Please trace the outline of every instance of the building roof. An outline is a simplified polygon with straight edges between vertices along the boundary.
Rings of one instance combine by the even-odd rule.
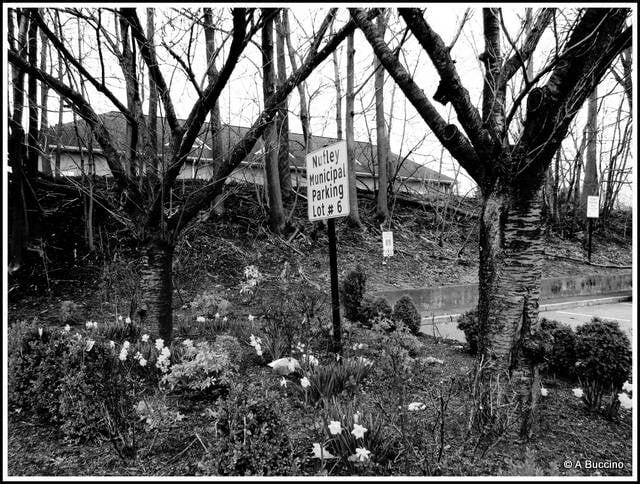
[[[400,157],[394,153],[389,153],[397,172],[396,176],[446,184],[453,184],[455,180],[415,162],[407,156]],[[66,147],[86,147],[89,142],[90,133],[86,121],[79,119],[76,127],[71,123],[51,127],[49,131],[50,144],[59,142]],[[355,141],[356,171],[358,175],[372,175],[377,172],[377,148],[375,144],[363,141]],[[117,148],[123,150],[127,150],[127,127],[125,117],[119,111],[111,111],[100,115]],[[202,163],[211,162],[211,131],[208,122],[204,124],[189,155]],[[291,165],[299,169],[305,169],[305,150],[303,134],[289,132],[289,141]],[[222,125],[221,135],[223,148],[228,151],[245,135],[249,128],[231,125]],[[260,137],[245,161],[250,164],[262,164],[264,145]],[[313,135],[310,150],[314,151],[330,144],[337,142],[337,138]],[[158,140],[163,140],[160,150],[168,145],[170,132],[165,120],[158,119]],[[91,138],[92,148],[96,150],[101,149],[95,140]]]

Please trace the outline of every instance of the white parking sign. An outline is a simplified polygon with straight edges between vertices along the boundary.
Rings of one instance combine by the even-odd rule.
[[[308,217],[310,221],[314,221],[347,216],[350,212],[348,183],[347,154],[346,141],[339,142],[308,154],[306,158],[306,166],[308,209]]]

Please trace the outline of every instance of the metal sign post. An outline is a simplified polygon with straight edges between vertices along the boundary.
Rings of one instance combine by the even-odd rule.
[[[588,262],[591,263],[592,246],[593,218],[599,218],[599,196],[587,196],[587,217],[589,221],[588,232]]]
[[[337,253],[335,227],[335,218],[347,216],[350,212],[348,183],[347,154],[346,141],[341,141],[310,153],[306,157],[307,196],[308,202],[308,217],[310,221],[327,220],[329,247],[333,332],[333,351],[340,354],[342,350],[340,312],[337,266]]]

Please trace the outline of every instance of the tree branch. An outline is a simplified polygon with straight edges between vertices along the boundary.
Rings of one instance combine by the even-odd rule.
[[[473,104],[467,90],[462,83],[448,49],[439,35],[427,23],[419,9],[398,9],[400,14],[413,34],[430,57],[440,76],[441,81],[437,91],[440,95],[433,98],[445,105],[450,101],[455,109],[458,119],[472,143],[478,152],[490,149],[491,137],[489,133],[483,126],[480,114]]]
[[[165,114],[173,137],[177,137],[181,134],[182,128],[179,124],[176,115],[169,89],[163,76],[159,68],[154,46],[147,40],[134,8],[121,8],[120,13],[130,24],[133,37],[137,40],[141,54],[149,70],[150,75],[153,79],[162,100],[165,110]]]
[[[455,125],[447,124],[427,98],[424,93],[415,83],[409,74],[395,57],[384,41],[376,32],[375,26],[367,18],[367,14],[361,9],[350,9],[352,18],[363,32],[381,63],[396,82],[406,96],[439,140],[457,161],[461,164],[474,180],[478,182],[483,178],[485,169],[471,143],[462,134]]]
[[[198,195],[188,200],[182,209],[168,219],[168,225],[175,235],[183,228],[222,191],[227,178],[247,156],[264,131],[267,125],[276,113],[281,103],[293,90],[297,86],[304,81],[319,64],[323,62],[356,27],[356,23],[352,19],[329,40],[324,47],[314,55],[308,56],[298,70],[292,73],[286,81],[277,87],[273,95],[264,101],[265,108],[245,135],[231,150],[225,157],[212,178],[213,181],[201,190]],[[374,14],[364,15],[367,20]]]
[[[555,8],[544,8],[537,17],[528,36],[527,36],[521,49],[516,51],[504,64],[501,76],[501,82],[505,85],[515,74],[520,66],[524,69],[526,68],[525,64],[529,59],[538,45],[539,41],[547,27],[550,23],[554,16]]]
[[[116,181],[121,188],[127,187],[132,188],[135,186],[128,177],[125,172],[121,158],[112,141],[111,136],[98,116],[88,102],[79,93],[47,73],[42,71],[22,58],[14,50],[8,50],[8,56],[9,60],[13,65],[51,87],[61,96],[68,100],[74,106],[76,111],[92,128],[96,139],[100,145],[109,167]]]

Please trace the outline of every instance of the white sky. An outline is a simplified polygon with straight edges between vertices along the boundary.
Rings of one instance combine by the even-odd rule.
[[[394,82],[385,76],[385,111],[392,124],[390,143],[392,151],[401,155],[417,147],[411,158],[435,170],[439,169],[442,155],[442,172],[452,177],[459,171],[458,188],[463,195],[475,185],[444,150]],[[261,109],[262,99],[259,32],[245,51],[220,99],[222,122],[247,126],[255,120]],[[471,15],[452,51],[459,74],[473,101],[480,107],[482,86],[482,69],[476,56],[483,50],[481,9],[474,4]],[[358,140],[375,140],[375,109],[372,71],[373,53],[363,34],[356,29],[355,40],[355,56],[356,90],[368,79],[355,101],[355,135]],[[310,95],[311,132],[316,135],[336,136],[334,67],[331,55],[307,80],[307,90]],[[170,85],[178,118],[186,118],[197,96],[195,91],[166,50],[159,48],[161,69]],[[440,79],[428,57],[411,37],[403,48],[402,63],[415,73],[414,79],[431,100]],[[293,43],[303,54],[308,46],[308,34],[317,29],[328,11],[325,7],[293,5],[289,15]],[[425,18],[448,45],[452,41],[468,4],[427,4]],[[189,19],[177,18],[176,12],[164,6],[156,9],[156,35],[168,43],[178,42],[174,48],[179,55],[186,46],[185,36],[179,30],[190,25]],[[600,93],[614,91],[612,95],[606,97],[601,111],[603,123],[609,125],[601,134],[605,140],[611,138],[611,117],[621,103],[622,89],[614,83],[610,74],[600,89]],[[512,40],[517,43],[526,5],[507,4],[503,8],[504,19]],[[204,35],[200,28],[193,52],[193,68],[198,81],[203,79],[205,68]],[[125,98],[120,67],[113,56],[106,56],[106,71],[114,79],[109,83],[121,99]],[[553,32],[548,31],[543,38],[534,58],[534,71],[540,68],[554,48]],[[346,88],[346,40],[337,50],[341,75],[343,126],[345,113],[344,96]],[[291,131],[300,132],[298,92],[295,88],[289,99]],[[73,19],[66,24],[64,32],[65,40],[73,51],[77,53],[78,25]],[[88,87],[89,98],[96,112],[115,110],[109,101]],[[229,9],[218,9],[216,4],[188,4],[183,7],[211,6],[216,14],[222,15],[225,21],[215,26],[228,30],[231,26]],[[386,39],[392,47],[403,24],[394,11]],[[52,92],[49,105],[51,124],[57,124],[58,98]],[[455,122],[455,112],[432,100],[435,106],[444,118]],[[562,28],[564,16],[571,18],[573,4],[553,5],[563,9],[557,24]],[[94,51],[85,60],[90,72],[100,72]],[[154,4],[136,4],[142,25],[146,25],[146,6],[158,6]],[[337,29],[349,18],[346,6],[340,5]],[[84,31],[79,34],[89,43],[83,47],[86,56],[94,32]],[[586,104],[576,122],[580,134],[585,122]],[[503,35],[503,50],[507,58],[511,47]],[[567,139],[564,145],[568,151],[573,151],[573,140]],[[623,195],[626,202],[631,203],[631,190],[627,189]],[[114,14],[104,11],[102,20],[109,22]],[[216,65],[220,68],[227,53],[224,49]],[[72,115],[67,111],[63,122],[71,121]],[[170,27],[166,24],[170,16],[174,18]],[[124,4],[105,4],[110,7],[120,7]],[[625,102],[624,111],[628,116],[628,106]],[[287,70],[291,69],[287,56]],[[222,34],[217,33],[218,43]]]

